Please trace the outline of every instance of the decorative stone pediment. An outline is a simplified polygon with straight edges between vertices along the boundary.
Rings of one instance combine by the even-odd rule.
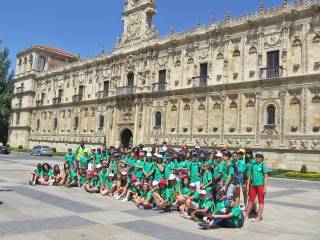
[[[265,43],[265,47],[277,46],[277,45],[281,44],[281,36],[282,38],[281,32],[276,32],[278,33],[271,33],[264,36]]]

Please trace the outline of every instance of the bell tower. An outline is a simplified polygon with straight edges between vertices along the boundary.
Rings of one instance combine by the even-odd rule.
[[[124,24],[124,31],[122,36],[117,42],[115,47],[118,48],[129,46],[157,37],[157,32],[152,20],[154,15],[156,14],[156,7],[155,0],[126,0],[122,20]]]

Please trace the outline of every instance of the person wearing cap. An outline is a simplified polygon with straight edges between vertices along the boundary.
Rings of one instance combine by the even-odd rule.
[[[181,151],[179,151],[177,158],[175,162],[175,168],[174,166],[175,175],[179,176],[179,179],[182,179],[184,175],[185,174],[186,174],[188,169],[187,168],[187,161],[185,159],[185,154],[183,150]]]
[[[116,200],[122,200],[126,195],[130,181],[129,182],[128,176],[126,171],[122,171],[120,175],[120,180],[116,190],[114,194]]]
[[[264,206],[265,195],[267,191],[268,175],[268,168],[264,163],[264,156],[262,152],[257,152],[255,156],[256,161],[252,164],[249,177],[247,183],[247,187],[249,190],[249,202],[248,207],[246,211],[245,216],[247,218],[253,207],[256,197],[257,195],[258,197],[259,209],[257,218],[253,219],[254,222],[258,222],[262,221]]]
[[[96,165],[99,164],[101,164],[102,158],[101,147],[97,147],[97,151],[95,155],[94,162]]]
[[[154,164],[154,180],[160,181],[160,180],[165,177],[164,176],[165,166],[163,162],[163,156],[161,155],[155,155],[156,159],[156,162]]]
[[[152,207],[152,191],[147,183],[144,183],[141,190],[139,194],[139,198],[138,196],[135,201],[136,205],[138,208],[142,208],[146,210],[151,209]]]
[[[196,146],[195,148],[195,152],[197,152],[199,154],[201,147],[200,146]]]
[[[85,149],[83,153],[83,156],[80,157],[79,163],[79,167],[82,168],[87,168],[88,164],[88,151]]]
[[[116,187],[116,182],[115,184],[114,177],[115,175],[113,173],[109,173],[108,176],[107,181],[106,181],[104,190],[100,193],[105,196],[107,196],[105,195],[112,196],[114,191],[115,191]]]
[[[213,176],[211,170],[210,172],[209,165],[206,163],[204,163],[203,166],[203,171],[202,171],[200,183],[201,183],[200,189],[203,189],[207,191],[208,195],[210,195],[213,193],[211,192],[212,190]]]
[[[174,200],[173,191],[167,187],[166,179],[161,179],[159,182],[159,187],[156,192],[153,193],[153,197],[155,202],[158,209],[165,210],[170,210],[171,207],[174,202]]]
[[[192,183],[188,186],[190,186],[190,192],[187,198],[183,207],[184,207],[184,213],[180,213],[182,214],[179,216],[186,218],[186,219],[190,219],[190,216],[189,216],[194,209],[198,209],[199,207],[198,203],[199,201],[200,195],[199,197],[199,192],[197,191],[197,187],[195,183]]]
[[[154,164],[152,155],[149,151],[147,154],[147,159],[145,163],[144,162],[143,173],[143,183],[147,182],[150,186],[153,180],[154,170]]]
[[[216,194],[219,188],[221,187],[222,183],[221,184],[224,169],[224,165],[225,163],[222,159],[222,154],[223,153],[219,152],[214,156],[216,157],[215,162],[215,167],[213,173],[213,183],[212,194],[215,200],[217,200],[216,198]]]
[[[134,165],[134,174],[140,182],[143,180],[143,171],[145,163],[144,160],[145,155],[144,152],[140,151],[137,159]]]
[[[192,152],[191,157],[192,160],[189,164],[188,168],[190,173],[190,177],[191,183],[194,183],[197,187],[197,191],[201,190],[200,189],[200,184],[201,186],[200,179],[201,181],[200,174],[200,170],[202,167],[202,165],[200,161],[198,161],[198,153],[194,152]]]
[[[198,208],[191,212],[190,214],[190,218],[191,220],[195,220],[196,218],[201,221],[206,216],[207,216],[213,212],[214,208],[213,202],[207,197],[207,192],[204,190],[200,190],[199,193]]]
[[[240,209],[236,203],[236,199],[235,197],[231,197],[227,206],[227,213],[223,214],[219,213],[215,213],[210,215],[209,218],[214,220],[207,222],[200,223],[199,226],[203,227],[205,229],[213,229],[222,227],[225,228],[239,228],[243,227],[244,221],[244,217]],[[206,220],[206,218],[203,219]]]
[[[82,168],[79,168],[78,172],[77,173],[78,187],[80,188],[84,188],[84,186],[86,182],[86,170]]]
[[[74,166],[75,164],[75,157],[72,152],[72,149],[70,148],[68,148],[68,152],[64,155],[65,162],[66,160],[69,164],[69,166]]]
[[[135,200],[138,195],[138,194],[140,190],[140,182],[138,182],[136,176],[133,175],[130,180],[129,178],[128,181],[128,187],[127,192],[125,197],[122,201],[122,202],[126,202],[130,200]]]
[[[91,151],[88,155],[89,161],[93,163],[91,164],[95,164],[96,149],[95,148],[91,148]]]
[[[245,171],[243,176],[244,180],[243,190],[244,200],[245,207],[247,210],[248,202],[248,197],[249,189],[247,189],[247,185],[248,179],[250,175],[250,172],[252,165],[255,161],[252,150],[246,150],[245,155]]]
[[[101,183],[100,182],[99,173],[98,173],[94,171],[88,171],[87,174],[87,181],[84,187],[85,191],[89,193],[99,193],[100,191],[100,187]]]
[[[223,153],[223,159],[225,163],[223,172],[222,181],[222,189],[226,191],[227,192],[227,196],[228,198],[234,195],[234,190],[235,184],[234,186],[233,181],[235,174],[235,167],[233,163],[230,159],[232,155],[231,152],[228,151]]]

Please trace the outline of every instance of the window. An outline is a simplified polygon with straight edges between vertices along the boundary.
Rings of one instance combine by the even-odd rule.
[[[166,89],[166,70],[160,70],[159,73],[159,89],[157,90],[162,91]]]
[[[57,118],[54,118],[53,127],[55,129],[57,129],[58,125],[58,121]]]
[[[267,111],[267,124],[270,125],[274,125],[275,123],[275,107],[273,105],[269,105],[271,106],[268,106]]]
[[[133,87],[134,85],[134,76],[133,72],[131,72],[127,75],[128,85],[129,87]]]
[[[16,125],[19,125],[20,119],[20,113],[16,113]]]
[[[155,117],[155,127],[161,127],[161,123],[162,121],[161,116],[161,112],[157,111],[159,112],[156,112]]]
[[[103,96],[104,97],[108,97],[109,87],[109,81],[104,81]]]
[[[100,116],[99,121],[99,129],[103,129],[104,127],[104,116]]]
[[[84,87],[85,86],[81,85],[79,87],[79,95],[82,96],[84,95]]]
[[[38,71],[42,72],[43,70],[44,72],[46,62],[45,58],[42,56],[41,55],[38,59]]]
[[[79,123],[79,119],[80,118],[76,117],[74,119],[74,129],[78,129]]]
[[[200,64],[200,86],[206,86],[207,84],[208,67],[208,64],[207,63],[204,63]]]
[[[40,127],[40,119],[38,119],[37,118],[36,129],[39,129]]]

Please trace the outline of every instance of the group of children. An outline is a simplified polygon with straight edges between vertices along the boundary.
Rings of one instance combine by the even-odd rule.
[[[52,168],[48,163],[38,164],[37,168],[32,173],[30,184],[51,185],[56,185],[68,187],[79,187],[90,193],[100,193],[105,196],[111,196],[124,202],[131,201],[140,209],[156,209],[166,211],[177,210],[181,217],[199,222],[199,226],[205,229],[211,229],[219,227],[239,228],[243,226],[244,221],[252,212],[255,207],[255,200],[258,195],[259,206],[256,216],[252,221],[261,222],[264,206],[264,197],[266,192],[268,167],[263,162],[264,158],[263,153],[257,152],[254,157],[252,151],[242,149],[232,152],[225,148],[211,151],[202,149],[198,146],[192,150],[182,143],[178,149],[168,148],[165,142],[161,147],[154,146],[147,148],[142,144],[128,149],[102,146],[88,152],[83,141],[74,154],[70,148],[65,155],[65,163],[61,174],[58,164]]]

